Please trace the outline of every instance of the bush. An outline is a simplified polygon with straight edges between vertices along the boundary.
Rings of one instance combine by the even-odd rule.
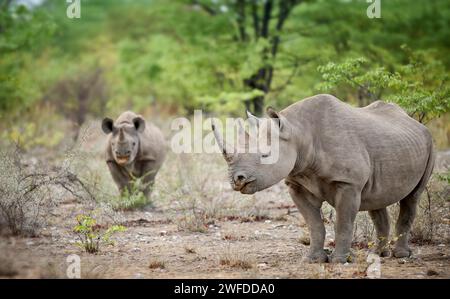
[[[1,152],[2,158],[0,161],[0,228],[7,228],[12,235],[37,235],[40,229],[45,222],[45,218],[53,207],[55,202],[54,192],[64,190],[69,192],[76,197],[84,198],[90,194],[81,181],[65,166],[50,170],[41,165],[26,165],[21,149],[17,144],[14,150],[6,150]]]
[[[118,196],[112,197],[110,204],[114,210],[128,210],[139,209],[151,204],[151,200],[147,198],[141,190],[143,189],[142,187],[143,183],[141,178],[136,178],[130,182],[131,186],[130,190],[126,189]]]
[[[119,225],[115,225],[105,228],[98,224],[97,224],[96,220],[89,216],[85,215],[78,215],[76,219],[77,220],[77,224],[73,229],[80,241],[76,244],[89,253],[95,253],[99,251],[101,245],[111,245],[115,244],[110,239],[113,234],[118,232],[122,232],[126,230],[123,226]]]

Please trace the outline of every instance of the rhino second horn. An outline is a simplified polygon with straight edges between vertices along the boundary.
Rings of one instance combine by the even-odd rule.
[[[256,116],[251,113],[251,112],[247,110],[246,113],[248,118],[251,122],[255,123],[257,127],[259,126],[261,119]]]

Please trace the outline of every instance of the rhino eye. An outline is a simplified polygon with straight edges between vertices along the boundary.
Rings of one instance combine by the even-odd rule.
[[[270,153],[268,153],[260,155],[263,157],[261,158],[268,158],[270,155]]]
[[[136,144],[134,141],[132,144],[133,148]]]

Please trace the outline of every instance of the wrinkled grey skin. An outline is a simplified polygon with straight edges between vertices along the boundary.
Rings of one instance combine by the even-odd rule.
[[[416,212],[418,200],[432,172],[435,158],[431,135],[426,127],[411,118],[397,105],[378,101],[364,108],[354,108],[330,95],[316,95],[296,103],[278,112],[268,107],[268,116],[279,121],[275,131],[270,134],[280,134],[280,158],[276,164],[264,165],[259,162],[260,154],[233,154],[217,131],[213,128],[217,141],[223,152],[228,164],[231,184],[234,189],[246,194],[251,194],[269,187],[284,178],[291,196],[308,225],[311,239],[309,255],[304,259],[308,262],[329,262],[346,263],[350,254],[354,221],[358,211],[368,211],[375,225],[378,242],[377,251],[382,257],[390,254],[386,246],[390,229],[387,206],[400,202],[400,211],[396,226],[395,235],[398,239],[392,253],[396,257],[408,257],[411,253],[408,244],[408,237]],[[324,250],[325,229],[320,210],[323,202],[327,202],[336,209],[335,239],[336,243],[334,252],[329,258]],[[260,130],[272,120],[259,118]]]
[[[144,185],[143,191],[146,197],[149,198],[155,177],[165,158],[167,147],[163,134],[157,127],[150,123],[145,121],[141,116],[129,111],[121,114],[115,122],[109,118],[105,118],[102,123],[102,129],[108,136],[106,151],[105,155],[107,164],[114,181],[121,192],[126,188],[130,189],[130,182],[133,177],[138,178],[142,178]]]

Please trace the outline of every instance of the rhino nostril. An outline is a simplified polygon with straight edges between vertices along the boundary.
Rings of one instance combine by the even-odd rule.
[[[246,176],[243,174],[237,174],[235,177],[235,182],[242,182],[246,180]]]

